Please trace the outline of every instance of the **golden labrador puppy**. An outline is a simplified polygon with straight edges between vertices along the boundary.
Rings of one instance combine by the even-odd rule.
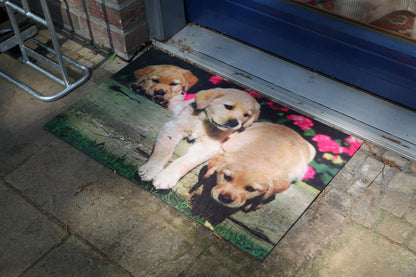
[[[258,118],[260,111],[260,106],[252,96],[246,92],[235,89],[228,89],[217,88],[197,92],[195,96],[194,102],[186,107],[172,120],[166,123],[161,129],[157,137],[152,154],[147,162],[139,168],[138,172],[142,180],[147,181],[153,180],[153,185],[159,189],[168,189],[174,187],[181,177],[182,177],[189,171],[200,164],[208,160],[219,152],[221,144],[234,132],[238,132],[249,126]],[[171,159],[175,146],[184,138],[194,141],[187,153],[172,162],[164,169],[165,164]]]
[[[192,72],[173,65],[152,65],[135,71],[134,75],[137,81],[132,87],[136,90],[138,90],[143,93],[153,101],[169,109],[175,114],[179,113],[182,109],[184,105],[183,102],[185,96],[182,92],[188,90],[198,82],[198,79]]]
[[[294,180],[302,178],[307,170],[308,163],[312,161],[315,155],[315,148],[297,133],[288,127],[272,123],[261,122],[253,124],[243,132],[234,134],[222,145],[223,153],[218,154],[209,161],[208,170],[204,177],[207,178],[216,172],[216,183],[211,192],[213,199],[229,208],[239,208],[245,206],[246,209],[252,209],[259,208],[265,200],[287,189]],[[254,199],[260,200],[258,204],[246,202]]]

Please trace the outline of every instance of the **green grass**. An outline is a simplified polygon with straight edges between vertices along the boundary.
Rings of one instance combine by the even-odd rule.
[[[63,117],[59,116],[53,119],[46,124],[44,128],[57,136],[67,142],[73,145],[82,151],[106,166],[116,171],[121,175],[129,179],[130,180],[134,180],[134,175],[137,169],[137,167],[133,165],[126,162],[124,157],[117,156],[107,151],[106,150],[103,144],[98,143],[94,140],[92,140],[84,136],[77,130],[68,125]]]
[[[161,192],[148,183],[138,181],[134,177],[137,170],[137,166],[126,161],[124,157],[117,156],[109,152],[105,149],[104,145],[83,135],[80,131],[70,126],[65,120],[64,116],[57,116],[46,124],[43,128],[56,135],[63,140],[69,143],[106,166],[114,170],[124,177],[142,187],[154,195],[203,225],[206,225],[207,220],[203,218],[192,215],[192,207],[188,201],[179,195],[173,190],[167,193]],[[259,245],[253,238],[246,234],[237,232],[224,224],[220,224],[215,226],[213,231],[222,237],[228,240],[246,252],[261,260],[265,258],[271,249]]]
[[[213,231],[219,235],[223,238],[229,241],[246,252],[260,260],[264,260],[271,250],[265,247],[259,245],[248,235],[243,233],[239,233],[234,230],[230,227],[224,224],[220,224],[215,226]]]

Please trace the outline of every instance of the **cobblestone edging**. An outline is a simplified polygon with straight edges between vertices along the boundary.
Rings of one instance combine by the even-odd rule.
[[[400,157],[388,151],[366,142],[350,161],[331,183],[323,194],[318,200],[334,209],[341,214],[363,226],[416,253],[416,175],[416,163]]]

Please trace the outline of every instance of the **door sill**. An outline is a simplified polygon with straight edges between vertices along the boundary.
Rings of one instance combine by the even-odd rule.
[[[233,81],[260,93],[283,105],[300,112],[333,127],[343,130],[364,140],[395,152],[404,157],[416,161],[416,111],[408,109],[370,94],[284,60],[253,47],[210,30],[190,23],[166,42],[153,41],[155,46],[198,65],[206,70],[213,71],[223,78]]]

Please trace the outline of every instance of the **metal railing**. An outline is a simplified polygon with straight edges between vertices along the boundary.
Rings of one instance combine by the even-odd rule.
[[[49,78],[65,87],[64,89],[50,96],[43,93],[39,92],[20,81],[13,78],[0,70],[0,76],[26,91],[38,99],[47,102],[58,100],[86,81],[90,74],[88,68],[70,59],[62,54],[55,31],[53,23],[47,4],[46,0],[39,0],[40,2],[44,17],[37,15],[31,11],[27,0],[21,0],[20,5],[15,3],[18,1],[0,0],[0,4],[5,6],[9,18],[18,44],[21,52],[21,62],[40,72]],[[33,39],[29,40],[48,52],[53,54],[57,61],[50,59],[45,55],[39,53],[26,46],[15,16],[16,11],[27,18],[45,26],[48,28],[49,33],[53,48],[48,47],[36,40]],[[81,70],[82,74],[77,80],[71,82],[65,62]],[[45,65],[50,71],[32,62],[30,58],[41,64]],[[62,76],[50,72],[53,70]]]

